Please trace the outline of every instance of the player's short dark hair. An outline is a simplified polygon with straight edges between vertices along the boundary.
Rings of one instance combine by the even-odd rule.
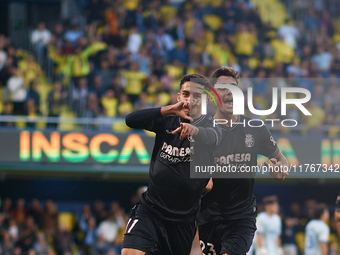
[[[264,197],[262,201],[264,205],[272,204],[276,202],[278,202],[278,200],[277,196],[273,195],[274,196],[270,196]]]
[[[225,66],[223,67],[221,67],[215,70],[211,78],[213,78],[214,83],[216,83],[217,79],[222,76],[228,76],[234,78],[237,84],[238,84],[240,76],[238,72],[238,71],[231,67]]]
[[[203,75],[197,74],[188,74],[190,75],[186,75],[181,79],[180,84],[180,91],[182,87],[182,86],[184,83],[192,81],[193,82],[204,85],[207,84],[209,84],[209,82]]]
[[[316,219],[320,219],[321,217],[327,209],[327,206],[324,204],[318,204],[313,207],[314,214],[314,218]]]

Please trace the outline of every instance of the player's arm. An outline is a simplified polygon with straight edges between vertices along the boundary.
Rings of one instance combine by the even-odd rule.
[[[329,227],[323,227],[318,234],[318,240],[321,252],[322,255],[327,255],[328,253],[328,244],[330,231]]]
[[[256,248],[258,252],[257,254],[263,255],[267,255],[267,251],[264,245],[263,237],[264,239],[263,232],[264,234],[266,230],[265,223],[265,218],[264,220],[261,214],[257,216],[256,223],[257,228],[256,235],[257,248]]]
[[[188,103],[178,102],[178,103],[171,105],[166,106],[157,108],[146,109],[135,111],[131,113],[126,116],[126,125],[131,128],[138,129],[144,129],[152,131],[155,131],[156,128],[159,128],[160,121],[163,115],[164,116],[176,115],[182,118],[191,120],[189,114],[188,116],[189,108]]]
[[[279,255],[283,255],[284,254],[282,246],[281,238],[279,235],[277,238],[277,243]]]
[[[321,242],[319,243],[321,252],[322,255],[327,255],[328,253],[328,249],[327,242]]]
[[[256,234],[257,244],[260,249],[264,247],[263,240],[263,234],[259,233]]]
[[[273,171],[269,171],[270,175],[277,180],[282,181],[283,181],[288,174],[288,161],[281,151],[279,151],[276,156],[270,159],[270,160],[274,166],[274,167],[278,167],[276,168],[281,170],[279,171],[275,171],[273,168]],[[269,165],[266,161],[265,164],[268,168],[269,166]]]

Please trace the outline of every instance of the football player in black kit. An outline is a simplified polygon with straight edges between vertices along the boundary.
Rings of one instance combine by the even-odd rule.
[[[251,246],[256,228],[256,220],[257,212],[256,201],[253,193],[255,173],[248,173],[235,179],[231,174],[222,179],[213,178],[213,189],[203,197],[199,219],[199,232],[200,242],[203,254],[208,255],[218,254],[239,255],[245,255]],[[269,158],[272,163],[276,166],[286,166],[288,163],[285,157],[280,151],[268,128],[264,125],[261,127],[251,127],[247,125],[250,118],[242,115],[233,115],[233,96],[229,89],[216,89],[222,101],[222,105],[218,105],[216,113],[213,118],[227,120],[227,124],[221,125],[222,135],[222,140],[219,146],[214,151],[214,161],[221,166],[236,166],[237,170],[242,166],[257,166],[257,155],[261,154]],[[238,72],[232,68],[228,67],[223,67],[216,70],[212,76],[215,84],[226,84],[238,86],[239,76]],[[286,171],[270,172],[270,175],[276,179],[283,180],[287,174]],[[231,120],[233,124],[230,125]]]
[[[129,127],[137,129],[145,129],[156,133],[156,137],[149,170],[150,179],[148,188],[136,205],[133,209],[126,230],[122,246],[122,255],[137,255],[150,254],[173,255],[186,255],[190,253],[197,226],[197,220],[202,192],[208,183],[208,179],[190,179],[190,166],[191,142],[194,140],[207,146],[215,146],[220,138],[217,130],[213,128],[212,121],[201,115],[201,103],[190,104],[190,97],[200,97],[202,90],[198,89],[194,92],[190,81],[193,79],[209,83],[202,75],[188,75],[182,78],[180,85],[180,91],[177,96],[178,103],[167,106],[136,111],[126,116],[126,123]],[[191,135],[193,139],[188,139]]]

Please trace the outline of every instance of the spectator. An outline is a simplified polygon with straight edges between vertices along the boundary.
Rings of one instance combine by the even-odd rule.
[[[181,40],[177,42],[179,43],[178,44],[172,55],[172,60],[175,61],[177,60],[178,61],[182,64],[184,65],[188,64],[189,58],[189,56],[187,50],[185,48],[185,41]]]
[[[38,92],[38,84],[37,80],[35,80],[31,82],[29,88],[27,95],[27,99],[25,100],[33,99],[36,106],[38,109],[40,106],[40,96]]]
[[[161,48],[165,50],[167,52],[168,56],[168,58],[174,48],[174,43],[173,39],[170,35],[166,33],[164,28],[160,27],[158,30],[158,35],[156,38],[157,41]]]
[[[100,76],[103,84],[105,90],[108,86],[109,86],[111,81],[111,77],[113,76],[113,72],[110,70],[108,61],[106,60],[102,60],[100,64],[100,69],[96,74],[96,76]]]
[[[11,241],[11,237],[9,232],[7,231],[2,231],[2,238],[1,247],[1,251],[3,255],[11,255],[13,254],[14,246],[13,242]]]
[[[0,114],[3,116],[12,116],[13,114],[12,107],[13,109],[12,104],[12,103],[8,101],[7,100],[4,104],[4,109],[2,113]],[[0,126],[1,125],[3,127],[13,127],[15,126],[14,122],[9,122],[5,121],[7,122],[1,122]]]
[[[19,115],[23,115],[24,113],[24,108],[25,102],[27,95],[27,90],[25,86],[23,77],[20,75],[18,69],[13,67],[12,70],[12,75],[9,79],[7,83],[7,87],[10,94],[11,101],[13,102],[13,110],[14,114]]]
[[[123,94],[120,99],[120,101],[118,107],[118,112],[119,116],[124,117],[128,114],[133,111],[133,106],[132,102],[130,102],[125,94]]]
[[[306,116],[306,123],[309,128],[315,128],[320,127],[323,123],[325,119],[325,114],[324,110],[320,107],[316,105],[316,104],[312,99],[309,103],[308,111],[311,113],[311,116]]]
[[[123,228],[125,224],[123,218],[121,217],[115,217],[117,216],[113,213],[110,213],[108,216],[107,220],[103,221],[99,226],[98,229],[98,233],[99,235],[103,235],[103,239],[107,242],[113,244],[118,234],[119,229]]]
[[[95,218],[91,217],[88,221],[88,226],[84,234],[85,254],[85,255],[89,255],[92,254],[92,249],[95,245],[96,244],[97,234],[96,223]]]
[[[54,248],[57,254],[60,255],[64,255],[67,253],[71,253],[71,249],[73,242],[72,234],[67,230],[65,228],[62,223],[59,223],[58,225],[58,229],[54,235],[53,239],[54,243]]]
[[[304,24],[307,30],[308,29],[313,30],[317,30],[319,27],[319,23],[315,12],[313,8],[309,8],[307,17],[306,15],[304,19]]]
[[[93,248],[93,255],[107,255],[107,253],[109,250],[110,246],[108,242],[104,240],[104,234],[100,233],[99,233],[97,242],[95,244]]]
[[[81,115],[82,112],[86,107],[87,96],[89,91],[86,78],[80,78],[78,81],[78,86],[74,86],[74,84],[71,85],[73,89],[72,88],[72,93],[71,98],[72,96],[73,110],[80,115]]]
[[[102,116],[103,108],[96,94],[94,93],[90,93],[88,96],[87,101],[87,105],[86,112],[83,113],[82,117],[89,118],[98,118]],[[87,128],[94,128],[97,126],[95,125],[87,125]]]
[[[8,94],[8,90],[6,86],[7,86],[8,81],[11,77],[12,73],[12,70],[14,66],[13,64],[13,60],[12,58],[8,58],[6,61],[5,66],[1,69],[0,70],[0,82],[2,87],[3,93],[2,98],[0,98],[1,99],[4,101],[7,99]]]
[[[25,225],[23,226],[22,227],[20,231],[20,239],[18,243],[18,244],[21,248],[22,252],[25,254],[27,254],[29,250],[33,247],[34,242],[36,241],[36,237],[38,230],[37,226],[35,225],[34,220],[32,216],[28,216],[26,219]]]
[[[51,39],[51,32],[47,29],[46,28],[45,22],[39,22],[37,29],[33,30],[31,38],[32,43],[35,47],[40,65],[42,65],[43,58],[45,53],[46,46],[50,43]]]
[[[47,200],[45,203],[45,206],[42,214],[42,218],[41,220],[42,224],[42,228],[47,238],[50,238],[55,234],[57,226],[57,219],[58,215],[56,206],[51,200]]]
[[[299,36],[299,30],[294,25],[292,21],[288,19],[287,19],[284,25],[279,28],[278,33],[279,36],[283,36],[285,42],[291,46],[294,50],[297,46],[297,40]]]
[[[26,115],[31,118],[29,119],[34,121],[35,117],[40,117],[41,115],[41,113],[37,107],[36,107],[34,99],[30,98],[31,99],[28,99],[26,103],[27,107]],[[34,128],[36,127],[36,123],[34,122],[28,122],[27,125],[28,128]]]
[[[142,44],[142,38],[140,34],[138,32],[138,28],[136,27],[134,27],[130,29],[127,45],[128,50],[129,52],[134,54],[138,52],[140,47]]]
[[[27,214],[27,210],[25,208],[25,200],[21,198],[22,199],[18,199],[17,202],[16,206],[13,211],[12,214],[14,218],[19,226],[24,223],[25,218]]]
[[[315,63],[318,69],[318,73],[320,74],[325,78],[329,78],[329,72],[333,58],[331,54],[329,52],[325,51],[323,47],[319,47],[317,50],[317,54],[315,54],[312,58],[313,63]]]
[[[115,96],[115,93],[113,88],[108,88],[105,94],[106,95],[102,97],[101,102],[105,111],[105,115],[109,117],[116,117],[117,115],[118,104],[118,100]]]
[[[106,219],[107,215],[107,213],[104,209],[104,205],[102,201],[97,200],[97,201],[94,202],[94,208],[93,210],[97,224],[99,224]]]
[[[17,242],[19,239],[19,228],[15,220],[16,219],[10,218],[9,221],[9,226],[8,231],[12,241],[15,242]]]
[[[63,91],[61,82],[57,80],[54,84],[53,90],[49,93],[47,98],[48,110],[48,116],[51,117],[59,117],[61,109],[61,104],[62,106],[65,102],[67,95],[67,91]],[[48,126],[52,128],[56,128],[57,124],[53,123],[49,123]]]
[[[124,71],[124,76],[127,80],[127,84],[125,88],[125,92],[128,96],[130,101],[134,104],[138,98],[139,95],[142,91],[143,86],[143,82],[146,78],[145,74],[137,70],[137,64],[135,63],[131,63],[131,66],[129,71]]]
[[[72,29],[67,31],[64,36],[64,38],[66,41],[70,41],[73,46],[76,46],[77,40],[84,35],[82,31],[79,30],[79,26],[75,24],[72,27]]]
[[[39,229],[41,227],[41,223],[42,209],[39,200],[35,198],[36,199],[33,199],[31,203],[31,207],[29,211],[28,210],[28,215],[32,216],[36,225],[37,225]]]
[[[151,108],[152,106],[151,104],[147,102],[147,94],[144,92],[140,94],[139,99],[135,105],[134,108],[139,110],[144,109]]]
[[[47,242],[44,234],[43,233],[39,233],[37,239],[37,240],[34,244],[34,250],[35,250],[37,255],[47,255],[49,252],[50,248]]]
[[[249,32],[245,24],[240,24],[239,26],[239,30],[240,32],[235,35],[235,53],[238,55],[239,63],[243,63],[242,62],[244,58],[248,58],[252,55],[254,51],[254,47],[258,44],[258,42],[255,36]]]

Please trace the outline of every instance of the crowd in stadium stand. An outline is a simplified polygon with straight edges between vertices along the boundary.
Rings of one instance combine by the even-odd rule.
[[[60,255],[80,254],[85,255],[89,254],[98,255],[111,255],[120,254],[120,248],[128,219],[128,214],[120,206],[118,202],[113,202],[104,204],[102,201],[96,201],[91,204],[85,204],[82,210],[70,212],[58,212],[56,203],[50,200],[45,201],[43,207],[37,198],[28,203],[24,199],[20,199],[13,201],[9,198],[5,198],[2,203],[0,215],[0,254],[7,255],[51,255],[55,254]],[[305,225],[313,218],[313,207],[317,202],[313,200],[306,200],[303,206],[295,201],[288,208],[282,207],[280,208],[283,226],[281,239],[282,237],[283,248],[294,246],[299,251],[298,254],[303,254]],[[329,241],[330,251],[336,252],[338,247],[338,239],[335,224],[331,216],[330,221],[331,234]],[[201,254],[199,244],[196,238],[191,255],[197,255]],[[133,199],[132,203],[137,199],[141,192],[137,192]],[[260,213],[263,209],[262,205],[258,204]]]
[[[263,23],[257,9],[249,2],[245,0],[208,1],[158,0],[147,1],[131,0],[112,1],[88,0],[84,8],[88,23],[83,31],[77,23],[66,24],[58,23],[54,27],[46,28],[45,22],[41,21],[31,34],[32,52],[28,53],[14,48],[8,37],[0,35],[0,80],[2,88],[2,115],[18,115],[58,117],[64,111],[69,111],[80,117],[123,117],[133,110],[175,102],[180,79],[184,74],[199,73],[208,76],[219,66],[231,65],[241,73],[241,88],[253,87],[255,109],[270,109],[272,87],[294,86],[307,88],[312,94],[312,99],[307,106],[313,117],[304,116],[297,108],[289,107],[288,116],[309,127],[319,127],[323,125],[336,125],[340,123],[339,109],[340,89],[339,85],[340,69],[340,23],[335,17],[340,6],[333,0],[317,0],[313,1],[299,0],[293,2],[294,11],[290,19],[278,29],[267,23]],[[49,86],[43,71],[50,60],[54,64],[53,86]],[[279,111],[269,117],[280,118]],[[14,126],[14,123],[8,122],[3,126]],[[300,96],[291,94],[290,99]],[[49,127],[57,127],[54,123]],[[37,124],[31,123],[32,128]],[[295,78],[289,80],[283,78]]]

